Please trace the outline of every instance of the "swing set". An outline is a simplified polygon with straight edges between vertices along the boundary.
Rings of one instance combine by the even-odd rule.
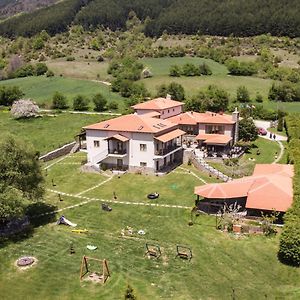
[[[88,279],[95,282],[104,284],[110,275],[110,274],[107,262],[105,259],[102,260],[95,258],[84,256],[83,256],[81,264],[80,273],[80,281],[82,281],[88,274]],[[91,262],[95,262],[96,269],[100,270],[100,272],[91,269]]]

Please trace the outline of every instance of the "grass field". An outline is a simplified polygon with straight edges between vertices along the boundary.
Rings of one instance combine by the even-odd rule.
[[[47,61],[47,66],[58,76],[61,74],[66,77],[94,80],[105,80],[111,77],[107,73],[108,62],[103,62],[99,63],[99,62],[76,59],[76,61],[67,61],[64,59],[57,59],[55,60]]]
[[[257,164],[263,164],[272,163],[275,159],[276,151],[278,156],[280,152],[280,148],[277,142],[271,141],[260,137],[253,143],[253,147],[249,151],[249,152],[242,156],[239,162],[238,166],[226,166],[222,161],[221,163],[217,162],[209,162],[213,167],[225,174],[232,177],[240,177],[245,176],[252,175],[256,163]],[[287,154],[285,150],[283,157],[279,163],[286,163],[286,156]],[[257,151],[259,151],[260,155],[257,155]]]
[[[208,59],[187,57],[177,58],[167,58],[155,58],[143,59],[142,62],[152,70],[154,77],[142,80],[150,91],[155,94],[157,88],[160,84],[165,83],[167,84],[173,81],[182,84],[185,89],[187,96],[191,96],[196,94],[198,90],[206,87],[211,84],[215,84],[228,91],[232,99],[236,96],[236,91],[238,87],[242,85],[246,86],[250,93],[250,96],[254,98],[257,92],[259,92],[266,99],[273,80],[255,78],[257,77],[233,76],[228,75],[228,71],[225,66]],[[203,62],[207,63],[210,67],[213,73],[211,76],[179,77],[175,78],[168,75],[170,66],[175,64],[180,65],[187,63],[191,63],[198,65]]]
[[[69,142],[74,141],[75,134],[78,134],[83,126],[98,122],[105,119],[105,116],[93,115],[72,114],[66,113],[56,115],[56,117],[44,116],[40,118],[24,120],[15,120],[11,118],[9,112],[0,112],[0,132],[4,132],[13,134],[33,144],[36,150],[42,154],[55,149]]]
[[[200,215],[193,226],[188,226],[190,215],[190,209],[172,207],[146,206],[150,202],[146,198],[147,193],[154,190],[160,192],[161,196],[155,203],[165,205],[177,204],[192,207],[194,202],[193,187],[203,183],[192,174],[182,174],[183,169],[176,169],[176,172],[163,177],[154,177],[139,175],[126,175],[115,178],[98,188],[82,194],[88,198],[81,199],[75,196],[62,196],[63,202],[59,201],[56,194],[47,191],[46,202],[64,209],[61,213],[73,222],[78,224],[77,228],[89,230],[88,234],[80,234],[72,233],[70,228],[63,225],[59,226],[53,222],[36,228],[31,234],[15,243],[6,241],[0,249],[0,287],[2,299],[123,299],[127,284],[131,284],[138,299],[177,299],[181,300],[200,299],[263,299],[298,299],[300,295],[299,283],[300,277],[300,270],[280,264],[277,259],[278,236],[268,238],[261,236],[254,236],[238,239],[215,230],[215,217]],[[47,187],[61,191],[67,191],[74,195],[104,181],[102,175],[81,173],[78,169],[81,161],[85,156],[80,153],[67,158],[47,170]],[[82,254],[108,260],[111,276],[104,286],[78,280]],[[14,265],[15,260],[22,255],[34,255],[38,260],[38,264],[25,271],[18,271]],[[191,246],[194,256],[190,262],[175,258],[177,243]],[[163,255],[157,260],[144,257],[146,242],[159,244]],[[109,213],[99,209],[100,199],[112,200],[113,191],[117,192],[118,199],[121,203],[109,203],[113,210]],[[134,234],[122,236],[120,231],[127,226],[132,226]],[[90,202],[68,210],[69,205],[79,204],[81,200]],[[95,245],[99,248],[93,252],[86,249],[87,244]],[[69,255],[69,248],[71,241],[74,246],[75,254]],[[189,166],[194,173],[203,178],[201,173]],[[145,235],[135,234],[140,229],[145,230]],[[53,177],[58,185],[54,188],[51,183]]]
[[[112,93],[109,87],[101,83],[84,80],[60,77],[52,77],[48,78],[43,76],[37,77],[31,77],[23,78],[11,79],[13,80],[0,81],[0,85],[14,85],[19,86],[21,90],[25,93],[25,98],[30,98],[34,100],[39,104],[43,104],[47,107],[50,107],[52,100],[53,94],[57,91],[63,93],[67,98],[69,106],[72,106],[72,100],[75,96],[80,94],[85,96],[90,97],[98,93],[102,93],[106,98],[108,102],[113,100],[119,103],[119,109],[122,109],[124,106],[124,99],[116,93]],[[94,105],[91,102],[90,106]]]

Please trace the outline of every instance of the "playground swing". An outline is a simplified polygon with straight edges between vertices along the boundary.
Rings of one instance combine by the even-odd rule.
[[[160,247],[159,245],[146,243],[146,251],[145,255],[149,255],[151,257],[155,257],[157,259],[161,256],[161,252]]]
[[[84,256],[83,256],[81,264],[80,273],[80,281],[82,281],[84,277],[88,274],[88,279],[95,282],[104,284],[110,275],[110,274],[108,266],[106,259],[102,260],[95,258]],[[96,266],[98,265],[101,273],[89,269],[91,261],[96,262]]]
[[[176,258],[179,257],[183,259],[186,259],[190,261],[192,258],[192,252],[191,248],[187,247],[188,246],[177,245],[176,248],[176,253],[177,251]]]

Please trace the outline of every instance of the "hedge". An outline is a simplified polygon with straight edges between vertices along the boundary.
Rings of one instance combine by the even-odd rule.
[[[278,256],[281,262],[291,265],[296,266],[300,266],[300,114],[293,114],[286,117],[286,125],[289,141],[288,153],[289,155],[289,162],[294,164],[294,176],[293,180],[294,198],[293,204],[286,214],[284,219],[285,221],[285,225],[282,233],[280,238],[280,242]]]

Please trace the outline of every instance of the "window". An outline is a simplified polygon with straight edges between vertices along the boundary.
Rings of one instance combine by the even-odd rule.
[[[208,134],[224,134],[225,130],[224,126],[220,125],[206,125],[205,128],[205,133]]]
[[[143,152],[147,151],[147,145],[145,144],[140,144],[140,151],[144,151]]]
[[[164,113],[164,111],[161,111],[162,116]]]
[[[173,113],[175,111],[174,107],[173,109]]]
[[[140,162],[140,167],[147,167],[147,163],[145,162]]]
[[[100,146],[100,141],[98,141],[94,140],[94,146],[95,148],[99,148]]]
[[[169,110],[168,108],[168,112],[169,114]]]

